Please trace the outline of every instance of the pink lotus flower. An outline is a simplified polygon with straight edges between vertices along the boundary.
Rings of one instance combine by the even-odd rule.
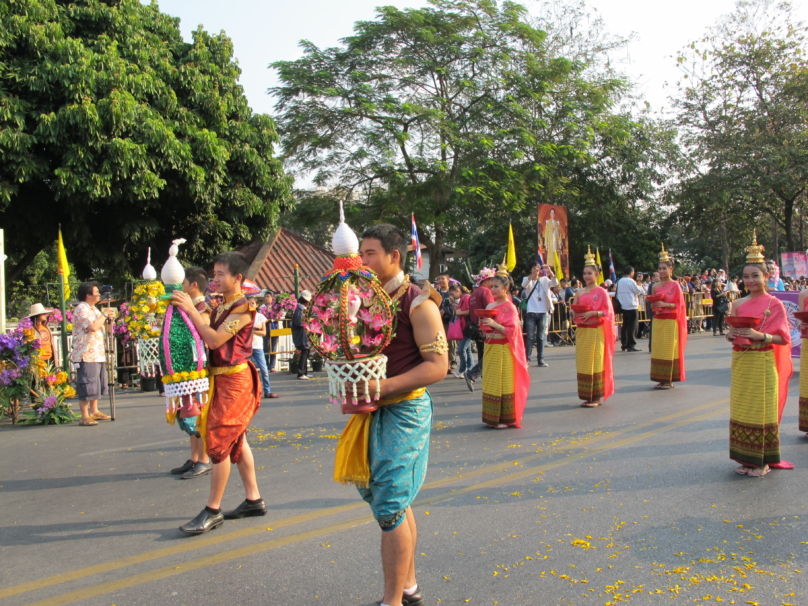
[[[372,314],[368,312],[361,317],[366,326],[376,331],[380,331],[385,326],[385,322],[383,317],[379,314]]]
[[[320,346],[324,351],[329,353],[337,351],[338,347],[338,343],[336,338],[331,335],[324,334],[320,341]]]
[[[308,322],[304,322],[304,328],[312,333],[319,334],[323,334],[323,327],[319,320],[313,319]]]
[[[359,291],[359,296],[363,299],[368,299],[373,297],[374,293],[371,289],[363,289]]]
[[[367,334],[363,335],[361,338],[362,345],[369,349],[373,349],[377,347],[382,343],[383,339],[383,334],[379,333],[374,337],[372,337]]]
[[[336,296],[331,293],[326,294],[322,293],[316,296],[314,300],[315,305],[322,307],[327,307],[336,300]]]
[[[313,311],[314,315],[320,320],[324,323],[329,323],[334,313],[333,309],[329,307],[315,307]]]

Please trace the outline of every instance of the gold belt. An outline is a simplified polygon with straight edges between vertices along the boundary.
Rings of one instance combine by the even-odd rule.
[[[209,371],[210,375],[214,376],[224,374],[234,374],[243,370],[248,367],[248,363],[245,362],[234,366],[218,367],[209,367]]]
[[[408,393],[392,395],[381,399],[377,402],[379,406],[383,406],[395,404],[420,397],[425,393],[426,389],[422,387]]]

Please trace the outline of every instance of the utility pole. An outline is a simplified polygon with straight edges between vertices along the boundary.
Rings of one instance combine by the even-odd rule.
[[[4,249],[4,230],[0,228],[0,334],[4,334],[6,330],[6,299],[5,266],[6,257]]]

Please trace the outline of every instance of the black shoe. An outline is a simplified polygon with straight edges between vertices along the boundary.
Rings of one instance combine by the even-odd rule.
[[[464,375],[464,377],[467,387],[470,392],[474,392],[474,381],[475,380],[470,377],[470,373],[466,372]]]
[[[221,511],[217,514],[212,514],[205,508],[191,521],[179,527],[179,530],[188,534],[202,534],[220,526],[223,524],[224,518]]]
[[[195,464],[192,460],[188,459],[182,466],[172,469],[169,473],[176,475],[183,474],[193,468]]]
[[[642,350],[635,347],[631,347],[633,348],[629,348],[625,351],[630,352],[639,352]]]
[[[209,473],[212,471],[213,467],[212,463],[206,463],[196,462],[193,467],[182,475],[180,479],[192,479]]]
[[[253,504],[247,502],[246,500],[239,505],[236,509],[224,512],[224,519],[239,519],[250,516],[262,516],[267,514],[267,508],[262,498],[259,503]]]
[[[402,606],[423,606],[424,602],[424,599],[421,587],[417,586],[415,593],[409,595],[405,593],[402,598]]]
[[[549,364],[545,362],[539,362],[537,365],[537,367],[549,367]]]

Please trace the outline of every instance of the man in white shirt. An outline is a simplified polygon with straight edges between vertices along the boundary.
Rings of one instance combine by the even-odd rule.
[[[727,280],[725,284],[724,290],[727,292],[738,292],[739,290],[737,285],[736,284],[734,279],[730,280]]]
[[[278,394],[271,391],[269,376],[266,359],[264,352],[264,337],[267,332],[268,319],[261,313],[256,311],[254,320],[252,336],[252,347],[253,351],[251,359],[259,371],[263,386],[263,398],[279,398]],[[254,295],[248,298],[248,303],[251,310],[255,311],[257,307],[257,301]]]
[[[528,298],[527,308],[525,316],[526,344],[526,351],[527,361],[530,362],[530,357],[535,343],[537,351],[538,367],[548,367],[544,359],[544,346],[550,315],[553,311],[553,304],[551,300],[551,288],[559,285],[558,281],[549,266],[533,263],[530,275],[524,278],[522,282],[523,296]]]
[[[624,276],[618,281],[616,295],[623,310],[622,314],[623,320],[621,332],[621,345],[622,351],[635,352],[641,351],[636,346],[636,336],[639,301],[638,296],[642,293],[642,289],[639,287],[634,279],[635,269],[631,266],[626,266],[624,270]]]

